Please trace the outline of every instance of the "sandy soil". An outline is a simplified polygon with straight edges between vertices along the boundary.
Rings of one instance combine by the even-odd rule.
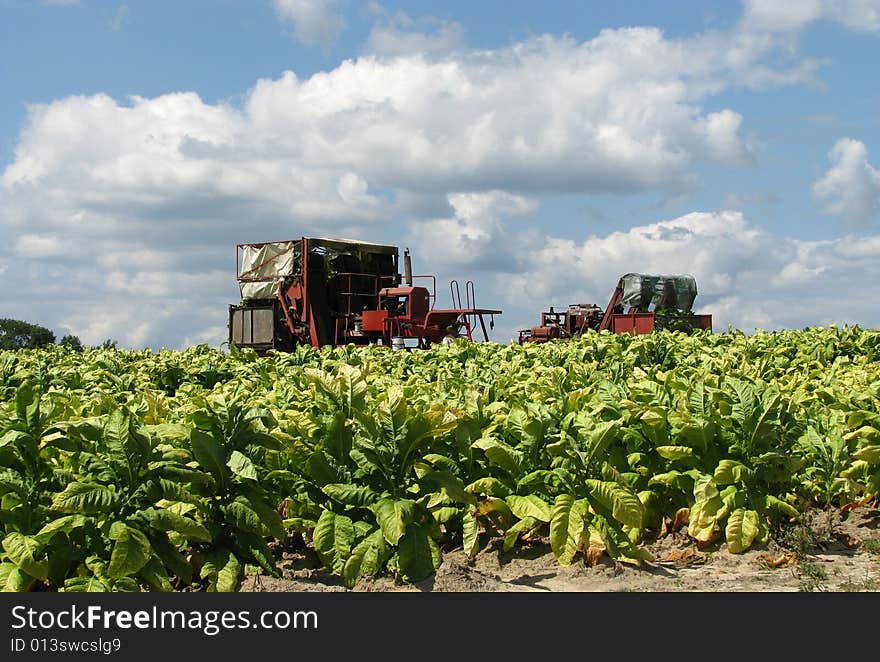
[[[537,540],[508,553],[502,552],[500,541],[492,541],[471,560],[460,550],[447,551],[437,573],[416,584],[402,584],[389,577],[367,578],[351,591],[430,591],[477,592],[524,591],[579,592],[798,592],[808,591],[851,592],[880,592],[880,510],[870,505],[852,508],[811,514],[801,526],[790,528],[785,534],[763,546],[740,554],[731,554],[723,543],[699,547],[682,530],[671,532],[648,545],[656,560],[636,567],[602,556],[590,565],[580,554],[569,567],[560,567],[546,541]],[[313,553],[306,552],[285,552],[279,564],[283,577],[247,576],[241,591],[348,591],[337,577],[324,570]]]

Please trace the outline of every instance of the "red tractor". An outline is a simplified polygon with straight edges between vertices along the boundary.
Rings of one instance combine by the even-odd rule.
[[[519,331],[519,343],[530,342],[545,342],[552,339],[577,337],[589,330],[600,331],[604,329],[614,333],[647,334],[656,329],[680,330],[688,332],[698,329],[712,330],[712,315],[694,314],[691,309],[697,294],[696,280],[690,275],[657,275],[629,273],[620,278],[609,302],[604,310],[596,304],[571,304],[566,311],[556,311],[551,307],[549,311],[541,313],[541,325]]]
[[[406,339],[414,340],[411,346],[425,348],[449,335],[462,336],[472,340],[475,327],[479,324],[483,340],[489,340],[484,316],[490,316],[489,326],[494,329],[494,315],[502,314],[501,310],[476,308],[473,283],[468,280],[466,307],[461,307],[457,280],[450,284],[454,308],[436,309],[436,278],[432,275],[412,275],[411,260],[408,249],[404,252],[404,277],[399,272],[398,247],[351,240],[303,237],[292,241],[238,244],[236,250],[236,269],[242,300],[239,305],[229,305],[229,344],[241,348],[251,348],[261,353],[271,349],[289,351],[299,345],[326,346],[381,344],[396,349],[407,348]],[[413,285],[414,278],[431,280],[431,289]]]

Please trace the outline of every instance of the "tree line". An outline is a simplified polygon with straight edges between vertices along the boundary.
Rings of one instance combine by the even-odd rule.
[[[49,329],[40,325],[20,320],[5,318],[0,320],[0,350],[32,349],[51,344],[56,344],[56,340],[56,335]],[[57,343],[61,346],[67,347],[75,351],[82,351],[85,347],[77,335],[65,334]],[[116,341],[108,338],[99,346],[105,348],[114,348],[118,345]]]

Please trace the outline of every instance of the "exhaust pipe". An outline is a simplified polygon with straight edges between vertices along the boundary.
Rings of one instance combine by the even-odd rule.
[[[411,287],[413,282],[412,270],[410,253],[407,247],[404,252],[404,271],[405,281],[407,286]]]

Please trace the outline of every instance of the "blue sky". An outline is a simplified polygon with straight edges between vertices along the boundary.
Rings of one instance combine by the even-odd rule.
[[[437,273],[441,305],[450,279],[475,280],[478,305],[504,309],[492,338],[505,343],[549,306],[594,302],[604,306],[618,277],[627,271],[693,273],[698,283],[697,310],[714,314],[716,329],[773,329],[835,324],[880,325],[880,215],[880,0],[701,2],[358,2],[342,0],[76,1],[0,0],[0,285],[0,316],[28,320],[94,344],[113,337],[123,346],[160,348],[226,340],[226,305],[237,301],[234,244],[321,234],[411,247],[416,272]]]

